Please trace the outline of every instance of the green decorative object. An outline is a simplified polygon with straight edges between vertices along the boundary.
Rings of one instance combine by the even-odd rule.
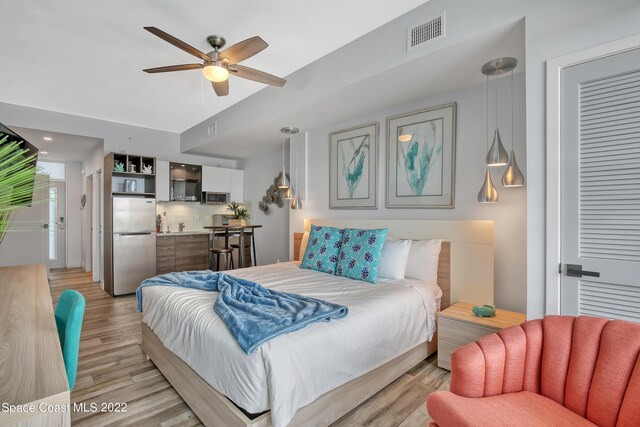
[[[246,207],[237,202],[233,202],[227,203],[227,210],[233,214],[233,219],[248,220],[250,217],[248,210]]]
[[[4,238],[12,220],[14,211],[20,207],[31,205],[35,185],[37,149],[0,124],[0,244]]]
[[[495,317],[496,312],[495,310],[495,306],[485,305],[481,305],[477,306],[474,306],[472,309],[473,313],[478,317]]]
[[[114,166],[114,171],[117,172],[125,172],[125,165],[124,163],[119,161],[115,161]]]

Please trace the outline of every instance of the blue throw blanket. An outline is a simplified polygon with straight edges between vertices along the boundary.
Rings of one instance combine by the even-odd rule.
[[[213,307],[215,312],[221,317],[244,352],[248,354],[267,341],[280,335],[301,329],[312,323],[346,317],[349,308],[320,300],[299,295],[275,291],[263,287],[256,283],[224,274],[207,271],[190,271],[165,274],[144,280],[136,291],[138,311],[142,312],[142,288],[149,286],[176,286],[211,291],[216,291],[220,293]]]

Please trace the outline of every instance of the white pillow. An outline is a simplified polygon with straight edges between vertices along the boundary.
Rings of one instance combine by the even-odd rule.
[[[419,279],[431,283],[437,284],[437,276],[439,256],[441,249],[441,240],[417,240],[412,242],[411,248],[409,254],[405,275],[405,277]]]
[[[382,250],[380,263],[378,269],[378,276],[380,277],[401,280],[405,278],[405,272],[411,247],[411,240],[397,240],[388,237],[383,246]]]
[[[300,248],[299,253],[299,262],[300,260],[301,262],[304,257],[308,244],[309,236],[309,231],[305,231],[301,240]]]

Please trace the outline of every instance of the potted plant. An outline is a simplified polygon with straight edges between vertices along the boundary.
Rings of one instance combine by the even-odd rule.
[[[0,244],[2,241],[10,225],[14,211],[22,206],[29,206],[32,201],[32,196],[34,191],[36,170],[35,161],[37,154],[37,149],[29,144],[16,138],[10,139],[11,135],[0,130]]]
[[[237,202],[231,202],[227,204],[227,210],[233,214],[233,218],[229,220],[229,225],[234,226],[246,226],[247,222],[250,217],[249,213],[246,207],[243,206]]]

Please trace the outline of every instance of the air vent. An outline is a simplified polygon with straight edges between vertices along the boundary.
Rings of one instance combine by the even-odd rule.
[[[445,11],[441,15],[422,23],[409,28],[407,34],[407,51],[408,51],[432,41],[440,39],[445,37]]]

